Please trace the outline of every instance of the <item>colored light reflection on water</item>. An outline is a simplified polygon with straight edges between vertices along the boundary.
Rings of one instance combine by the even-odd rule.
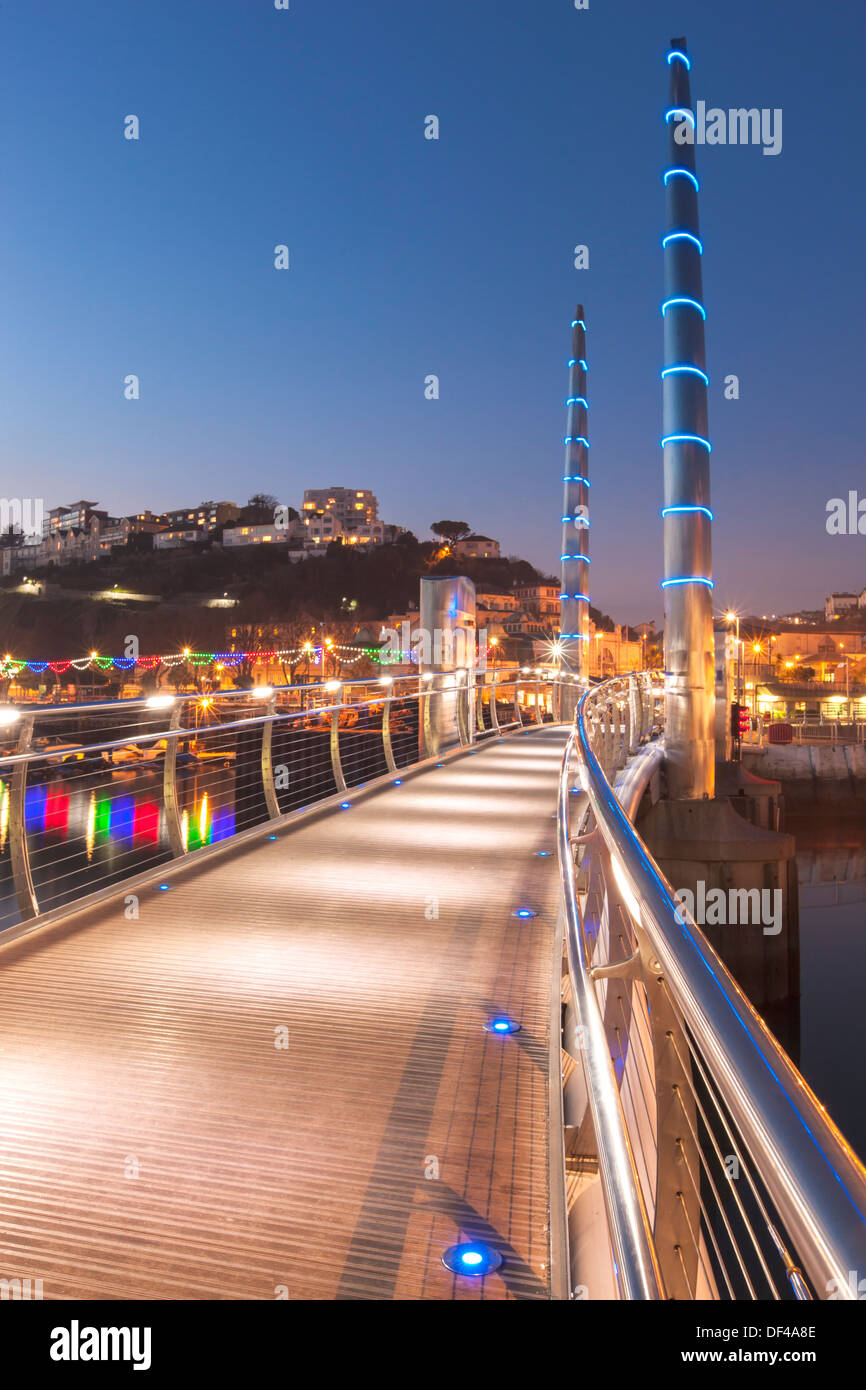
[[[164,812],[158,800],[142,799],[132,795],[101,795],[96,789],[90,790],[85,803],[83,793],[71,792],[60,783],[28,786],[25,797],[25,822],[27,833],[32,836],[59,836],[67,839],[83,832],[88,860],[92,858],[97,847],[109,844],[120,847],[139,848],[159,845]],[[190,851],[234,836],[237,825],[233,805],[214,806],[212,796],[204,792],[181,814],[181,830],[184,847]],[[0,782],[0,851],[8,845],[11,790],[8,784]]]

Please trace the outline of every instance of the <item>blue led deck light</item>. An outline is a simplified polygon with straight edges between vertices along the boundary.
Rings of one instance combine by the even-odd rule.
[[[167,883],[163,883],[158,886],[158,890],[162,892],[170,890],[170,885]]]
[[[660,513],[663,518],[670,514],[685,513],[702,513],[710,520],[714,519],[713,514],[711,510],[701,505],[677,505],[663,508]]]
[[[402,779],[397,778],[399,779],[395,779],[393,785],[398,786],[402,785]]]
[[[670,178],[677,177],[687,177],[693,184],[697,192],[700,187],[698,177],[690,170],[679,167],[666,170],[662,179],[666,187]]]
[[[498,1034],[503,1036],[513,1034],[522,1031],[522,1025],[518,1022],[506,1016],[496,1016],[484,1024],[484,1031]]]
[[[531,919],[536,917],[537,913],[533,910],[527,907],[522,907],[515,910],[512,914],[512,916],[522,919]]]
[[[672,434],[662,438],[660,442],[662,447],[669,443],[688,442],[693,442],[701,445],[706,448],[708,452],[712,452],[712,445],[708,440],[700,436],[689,434]]]
[[[706,385],[709,385],[709,378],[705,372],[693,364],[676,364],[662,369],[661,374],[662,379],[672,374],[692,374],[696,375],[703,380]]]
[[[674,59],[681,60],[689,71],[692,63],[686,54],[680,50],[671,50],[667,56],[667,62],[670,65]]]
[[[535,851],[535,857],[551,857],[552,852],[544,850]]]
[[[349,801],[345,801],[341,803],[341,809],[348,809],[351,807],[351,803]]]
[[[696,300],[692,298],[684,296],[677,296],[664,301],[661,307],[662,316],[664,317],[668,308],[677,305],[683,305],[692,307],[698,310],[705,321],[706,319],[706,312],[703,306]]]
[[[698,576],[684,576],[686,577],[669,578],[662,581],[660,587],[664,588],[672,586],[696,583],[705,585],[711,589],[714,588],[714,582],[709,578]]]
[[[700,239],[692,233],[685,231],[677,231],[667,234],[662,241],[662,247],[666,248],[670,242],[681,240],[687,240],[693,243],[698,249],[701,254],[703,254],[703,245]]]
[[[497,1270],[503,1264],[503,1259],[499,1252],[489,1246],[479,1243],[456,1245],[448,1248],[442,1257],[442,1262],[448,1270],[456,1274],[480,1277]]]

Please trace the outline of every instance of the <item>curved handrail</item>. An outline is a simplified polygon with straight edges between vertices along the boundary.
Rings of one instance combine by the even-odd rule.
[[[559,788],[557,839],[564,906],[566,938],[572,998],[580,1029],[589,1103],[598,1144],[598,1157],[613,1252],[615,1276],[622,1298],[630,1300],[656,1300],[664,1297],[662,1278],[652,1238],[650,1222],[636,1170],[618,1086],[594,986],[580,922],[568,816],[570,765],[575,735],[573,730],[564,751]]]
[[[629,887],[629,910],[637,909],[642,929],[708,1073],[740,1131],[762,1181],[785,1224],[806,1271],[818,1291],[837,1289],[837,1297],[858,1296],[849,1292],[849,1271],[866,1269],[866,1169],[680,901],[626,815],[593,750],[586,720],[588,703],[598,697],[599,687],[582,696],[576,716],[576,740],[582,783],[611,859],[615,876]]]

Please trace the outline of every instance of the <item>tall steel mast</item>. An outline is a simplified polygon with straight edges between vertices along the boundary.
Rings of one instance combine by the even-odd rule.
[[[666,681],[666,744],[670,794],[673,799],[697,799],[714,795],[714,672],[709,441],[702,276],[702,249],[698,217],[698,180],[695,170],[694,126],[689,75],[691,64],[684,38],[672,40],[668,55],[670,100],[665,116],[668,160],[663,177],[666,191],[666,232],[663,239],[665,296],[662,308],[664,327],[663,406],[664,498],[664,638]]]
[[[579,304],[572,325],[572,354],[569,364],[569,395],[567,401],[567,431],[563,482],[561,584],[560,602],[561,622],[562,668],[582,678],[588,677],[589,601],[589,460],[586,341],[586,330],[583,305]]]

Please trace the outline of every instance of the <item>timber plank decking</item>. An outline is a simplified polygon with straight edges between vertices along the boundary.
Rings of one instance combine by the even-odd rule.
[[[292,1299],[550,1298],[548,1178],[549,1033],[558,901],[557,857],[537,858],[537,849],[555,850],[554,810],[564,730],[543,729],[485,744],[462,758],[176,878],[168,892],[141,892],[139,920],[125,920],[122,889],[117,900],[0,948],[0,1277],[42,1279],[45,1299],[273,1299],[284,1289]],[[456,1279],[440,1263],[447,1245],[474,1238],[491,1240],[506,1256],[503,1270],[482,1280]],[[482,1025],[495,1012],[519,1018],[524,1032],[509,1038],[488,1035]],[[524,903],[539,914],[526,922],[511,916]]]

